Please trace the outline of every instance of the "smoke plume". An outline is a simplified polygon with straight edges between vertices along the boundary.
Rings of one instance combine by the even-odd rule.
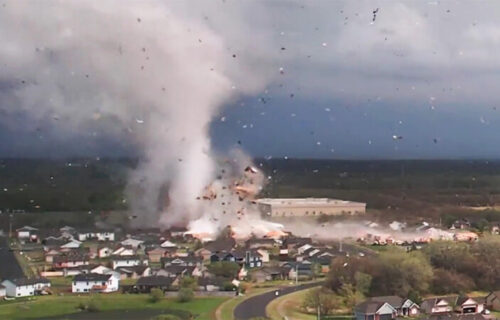
[[[20,113],[27,114],[36,121],[54,123],[61,135],[102,130],[108,136],[126,136],[131,148],[138,149],[142,159],[138,166],[130,175],[128,197],[141,225],[158,225],[158,214],[162,214],[161,222],[166,226],[199,218],[207,208],[196,199],[216,176],[218,164],[212,151],[208,132],[210,123],[224,105],[229,103],[239,95],[251,94],[261,90],[268,80],[268,74],[255,65],[256,56],[244,58],[201,19],[191,19],[182,8],[173,9],[161,2],[85,1],[10,1],[0,9],[0,59],[3,67],[0,77],[2,106],[0,111],[10,116]],[[168,206],[160,206],[159,201],[166,189],[168,193]],[[238,17],[233,17],[236,29]]]

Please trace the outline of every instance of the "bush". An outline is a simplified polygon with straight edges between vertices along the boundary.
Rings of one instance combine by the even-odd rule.
[[[159,315],[153,318],[153,320],[179,320],[181,319],[177,316],[169,314],[165,314],[163,315]]]
[[[181,302],[187,302],[191,301],[194,297],[194,291],[188,288],[181,288],[178,293],[177,298],[178,301]]]
[[[162,290],[158,288],[153,288],[150,293],[150,302],[155,303],[160,301],[164,296],[164,294]]]
[[[100,311],[100,307],[98,302],[97,299],[93,298],[89,301],[89,302],[87,306],[87,311],[92,312],[98,312]]]

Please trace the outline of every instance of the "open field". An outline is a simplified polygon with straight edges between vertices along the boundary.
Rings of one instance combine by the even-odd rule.
[[[190,302],[180,303],[172,299],[164,299],[157,303],[153,303],[149,302],[149,296],[140,294],[100,294],[102,295],[86,296],[69,295],[65,296],[43,296],[28,299],[0,302],[0,319],[37,319],[64,315],[82,312],[78,308],[79,305],[89,303],[90,300],[95,299],[100,311],[152,309],[179,310],[187,311],[194,315],[198,315],[197,319],[206,320],[213,319],[216,307],[227,299],[222,297],[197,298]]]

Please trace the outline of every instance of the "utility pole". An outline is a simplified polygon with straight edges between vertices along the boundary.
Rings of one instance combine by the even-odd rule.
[[[318,301],[317,312],[317,320],[321,320],[320,307],[320,305]]]
[[[296,273],[296,279],[295,283],[297,286],[298,282],[298,263],[297,263],[295,268],[296,270],[295,269]]]

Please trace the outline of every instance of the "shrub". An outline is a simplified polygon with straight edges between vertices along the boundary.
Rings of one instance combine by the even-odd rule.
[[[179,320],[181,319],[177,316],[169,314],[165,314],[163,315],[159,315],[153,318],[153,320]]]
[[[87,311],[92,312],[99,312],[100,310],[99,302],[98,302],[96,298],[92,298],[89,302],[87,306]]]
[[[164,296],[164,294],[162,290],[158,288],[153,288],[150,293],[150,302],[155,303],[160,301]]]
[[[188,288],[181,288],[178,293],[177,298],[178,301],[181,302],[187,302],[191,301],[194,297],[194,291]]]

